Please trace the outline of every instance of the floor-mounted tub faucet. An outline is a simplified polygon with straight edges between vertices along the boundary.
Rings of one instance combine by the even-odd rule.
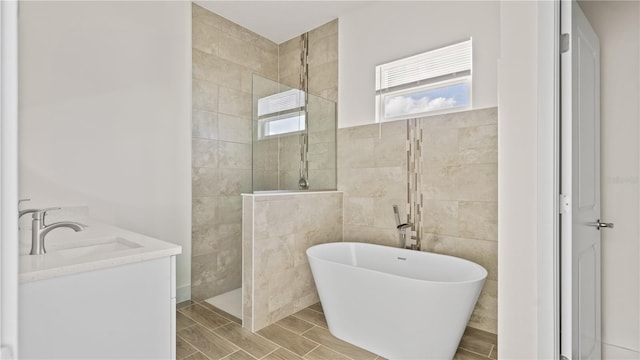
[[[37,210],[33,211],[29,210],[24,210],[27,211],[33,212],[32,219],[32,247],[29,255],[38,255],[46,253],[44,242],[45,236],[51,231],[55,229],[64,227],[73,229],[76,232],[84,230],[86,226],[80,223],[68,221],[57,222],[49,225],[44,224],[44,219],[48,211],[54,210],[58,210],[61,208],[49,208],[47,209]]]
[[[400,241],[400,247],[402,248],[417,249],[417,237],[416,232],[412,230],[412,224],[408,223],[401,223],[398,209],[398,205],[393,205],[393,209]]]

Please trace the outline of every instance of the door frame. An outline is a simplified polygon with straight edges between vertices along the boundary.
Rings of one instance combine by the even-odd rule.
[[[559,224],[560,136],[560,0],[538,2],[538,128],[537,135],[538,175],[537,182],[538,186],[537,259],[538,322],[537,331],[538,359],[560,359],[560,245]]]

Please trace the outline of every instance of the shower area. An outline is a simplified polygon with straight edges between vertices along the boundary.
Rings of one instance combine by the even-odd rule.
[[[248,271],[247,256],[253,249],[243,249],[243,199],[247,196],[278,196],[287,193],[312,194],[318,191],[336,190],[337,21],[333,21],[298,37],[277,44],[193,3],[192,14],[192,103],[192,264],[191,299],[198,302],[204,301],[245,322],[248,316],[243,314],[243,289]],[[313,282],[311,278],[301,280]]]
[[[278,82],[254,74],[252,92],[252,190],[243,194],[247,196],[256,195],[267,196],[301,192],[335,190],[336,186],[336,107],[335,102],[310,94],[304,90],[293,88]],[[238,287],[205,300],[208,303],[242,320],[242,281],[236,283]],[[243,250],[240,237],[231,242],[236,252],[247,253],[246,247],[255,245],[245,243]],[[222,254],[229,249],[221,249]],[[245,257],[244,261],[253,261]]]

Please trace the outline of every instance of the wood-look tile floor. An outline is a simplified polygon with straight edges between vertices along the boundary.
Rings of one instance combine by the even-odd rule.
[[[203,301],[198,303],[188,302],[179,304],[176,317],[177,329],[176,347],[178,360],[339,360],[375,360],[384,358],[338,339],[330,334],[320,304],[315,304],[255,333],[242,328],[240,320],[222,311]],[[497,359],[497,335],[467,327],[454,360]]]

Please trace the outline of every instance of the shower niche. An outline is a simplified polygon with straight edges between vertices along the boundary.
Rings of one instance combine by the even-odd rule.
[[[254,74],[253,79],[253,101],[252,186],[253,192],[278,191],[308,191],[336,190],[336,106],[335,102],[310,94],[306,92]]]

